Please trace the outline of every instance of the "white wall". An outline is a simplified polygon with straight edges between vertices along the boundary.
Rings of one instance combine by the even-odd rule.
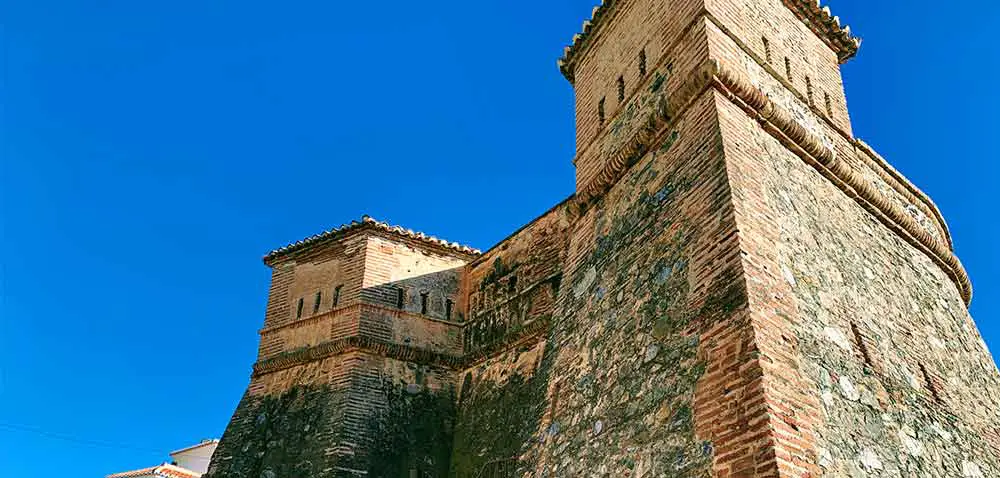
[[[212,456],[219,442],[212,442],[202,446],[184,451],[172,453],[171,456],[178,466],[200,473],[206,473]]]

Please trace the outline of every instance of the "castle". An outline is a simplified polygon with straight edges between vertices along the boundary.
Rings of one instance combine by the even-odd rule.
[[[558,64],[576,93],[576,193],[485,253],[366,218],[273,251],[263,259],[273,273],[259,351],[248,388],[227,428],[206,476],[211,478],[374,477],[947,477],[1000,477],[1000,373],[967,311],[972,285],[955,254],[946,224],[933,202],[852,133],[839,66],[857,53],[860,41],[815,0],[615,0],[599,5]]]

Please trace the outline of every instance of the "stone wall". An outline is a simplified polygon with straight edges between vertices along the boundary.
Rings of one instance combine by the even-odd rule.
[[[520,458],[529,449],[543,425],[551,365],[545,361],[547,346],[545,340],[534,340],[482,361],[461,373],[450,476],[461,478],[474,478],[494,464],[509,463],[515,465],[507,468],[521,468]]]
[[[468,319],[465,325],[465,369],[458,375],[461,380],[455,430],[455,444],[451,474],[457,477],[474,477],[494,463],[513,462],[527,449],[540,426],[545,404],[549,365],[542,363],[547,349],[545,339],[548,334],[562,288],[562,268],[568,248],[569,228],[572,222],[571,198],[556,206],[503,241],[469,266],[467,275]]]
[[[346,355],[325,359],[264,376],[254,377],[238,406],[214,454],[207,477],[259,477],[274,478],[287,476],[343,477],[338,471],[344,464],[338,449],[345,437],[344,424],[347,411],[345,405],[356,357]]]
[[[750,271],[751,283],[767,285],[767,294],[783,297],[762,302],[759,307],[780,307],[791,316],[783,333],[795,341],[801,374],[799,386],[813,394],[820,413],[814,426],[816,461],[827,475],[838,476],[997,476],[1000,470],[996,424],[1000,423],[1000,375],[951,280],[938,266],[878,222],[846,195],[759,127],[734,105],[723,102],[721,117],[739,205],[744,246],[761,269]]]
[[[716,452],[713,442],[720,438],[712,429],[732,426],[724,412],[696,424],[700,408],[725,404],[713,385],[724,383],[743,389],[722,370],[709,369],[731,355],[721,352],[735,344],[721,332],[729,330],[727,318],[737,324],[744,302],[739,280],[738,254],[731,237],[732,217],[713,105],[705,96],[684,112],[674,128],[664,132],[653,151],[636,164],[606,196],[590,206],[574,227],[560,303],[561,310],[550,339],[549,365],[548,420],[536,430],[532,450],[524,455],[526,465],[547,476],[710,476]]]

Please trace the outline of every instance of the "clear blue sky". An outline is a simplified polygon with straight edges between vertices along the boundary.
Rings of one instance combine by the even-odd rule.
[[[259,257],[267,250],[366,214],[485,249],[569,194],[573,186],[573,96],[554,63],[596,0],[383,2],[137,1],[0,1],[4,73],[0,90],[2,307],[0,311],[0,477],[94,476],[162,462],[166,452],[221,433],[248,381],[264,311],[269,274]],[[940,204],[977,290],[972,310],[993,351],[1000,351],[1000,287],[996,187],[1000,169],[996,147],[1000,100],[994,88],[1000,69],[995,36],[1000,3],[985,0],[884,2],[835,0],[831,7],[865,39],[860,55],[844,68],[855,130]]]

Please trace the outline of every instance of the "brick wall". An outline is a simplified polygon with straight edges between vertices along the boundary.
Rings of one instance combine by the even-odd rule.
[[[625,95],[628,99],[651,77],[650,72],[665,64],[664,58],[677,56],[675,44],[695,18],[704,3],[699,0],[625,0],[618,3],[613,12],[613,20],[604,23],[583,54],[577,61],[574,84],[576,96],[577,151],[578,156],[591,141],[599,137],[604,129],[598,118],[598,104],[604,97],[606,116],[609,120],[617,114],[624,103],[618,100],[618,77],[625,79]],[[642,77],[639,70],[639,55],[644,49],[646,54],[647,74]],[[661,21],[650,21],[650,19],[664,19]]]
[[[596,470],[614,476],[710,476],[717,450],[712,448],[742,426],[731,414],[748,387],[753,387],[752,372],[742,365],[749,361],[749,351],[743,347],[745,332],[737,326],[744,302],[739,280],[739,255],[733,237],[733,222],[712,95],[703,95],[679,116],[674,126],[659,137],[654,148],[574,224],[558,318],[551,335],[549,403],[551,419],[534,440],[540,444],[527,453],[535,468],[554,476],[586,476]],[[702,418],[704,407],[722,407],[709,421]],[[739,450],[726,450],[722,461],[740,458]]]
[[[614,123],[640,95],[648,91],[652,85],[664,82],[661,78],[673,76],[683,78],[684,74],[672,75],[677,66],[686,60],[699,55],[694,49],[703,42],[689,41],[681,45],[691,35],[690,30],[696,22],[702,3],[696,0],[628,0],[620,3],[614,11],[614,20],[604,28],[600,29],[578,61],[575,78],[577,140],[576,145],[577,190],[591,181],[603,165],[599,158],[601,149],[600,142],[607,134],[616,130]],[[618,101],[618,77],[623,78],[625,86],[625,101]],[[639,56],[644,50],[646,57],[646,75],[640,75]],[[604,101],[605,121],[600,121],[598,110],[602,97]],[[669,21],[647,21],[651,18],[661,18]]]
[[[314,248],[307,252],[276,264],[272,268],[272,281],[269,295],[264,327],[261,331],[259,358],[266,358],[285,352],[322,343],[332,338],[330,331],[336,321],[349,313],[348,307],[359,303],[365,260],[366,242],[364,236],[352,236],[344,241],[330,242]],[[297,307],[301,299],[301,315]],[[335,296],[338,303],[334,307]]]
[[[414,313],[421,313],[421,293],[428,293],[426,316],[444,320],[446,300],[454,302],[458,299],[463,267],[470,259],[440,253],[420,247],[410,241],[396,240],[373,234],[368,239],[364,273],[364,302],[375,304],[396,308],[399,289],[403,290],[403,310]],[[456,310],[451,320],[458,321],[459,317]]]
[[[713,23],[753,54],[753,61],[757,62],[819,115],[829,119],[838,127],[851,134],[851,127],[837,54],[828,46],[801,20],[779,0],[763,0],[751,2],[736,2],[724,0],[707,0],[706,6]],[[827,109],[827,94],[831,102]]]
[[[554,313],[562,276],[562,267],[567,248],[568,232],[572,217],[569,201],[558,205],[502,242],[469,265],[466,275],[466,298],[463,302],[468,308],[465,330],[464,351],[469,353],[504,340],[508,334],[532,325],[536,321],[549,321]]]

